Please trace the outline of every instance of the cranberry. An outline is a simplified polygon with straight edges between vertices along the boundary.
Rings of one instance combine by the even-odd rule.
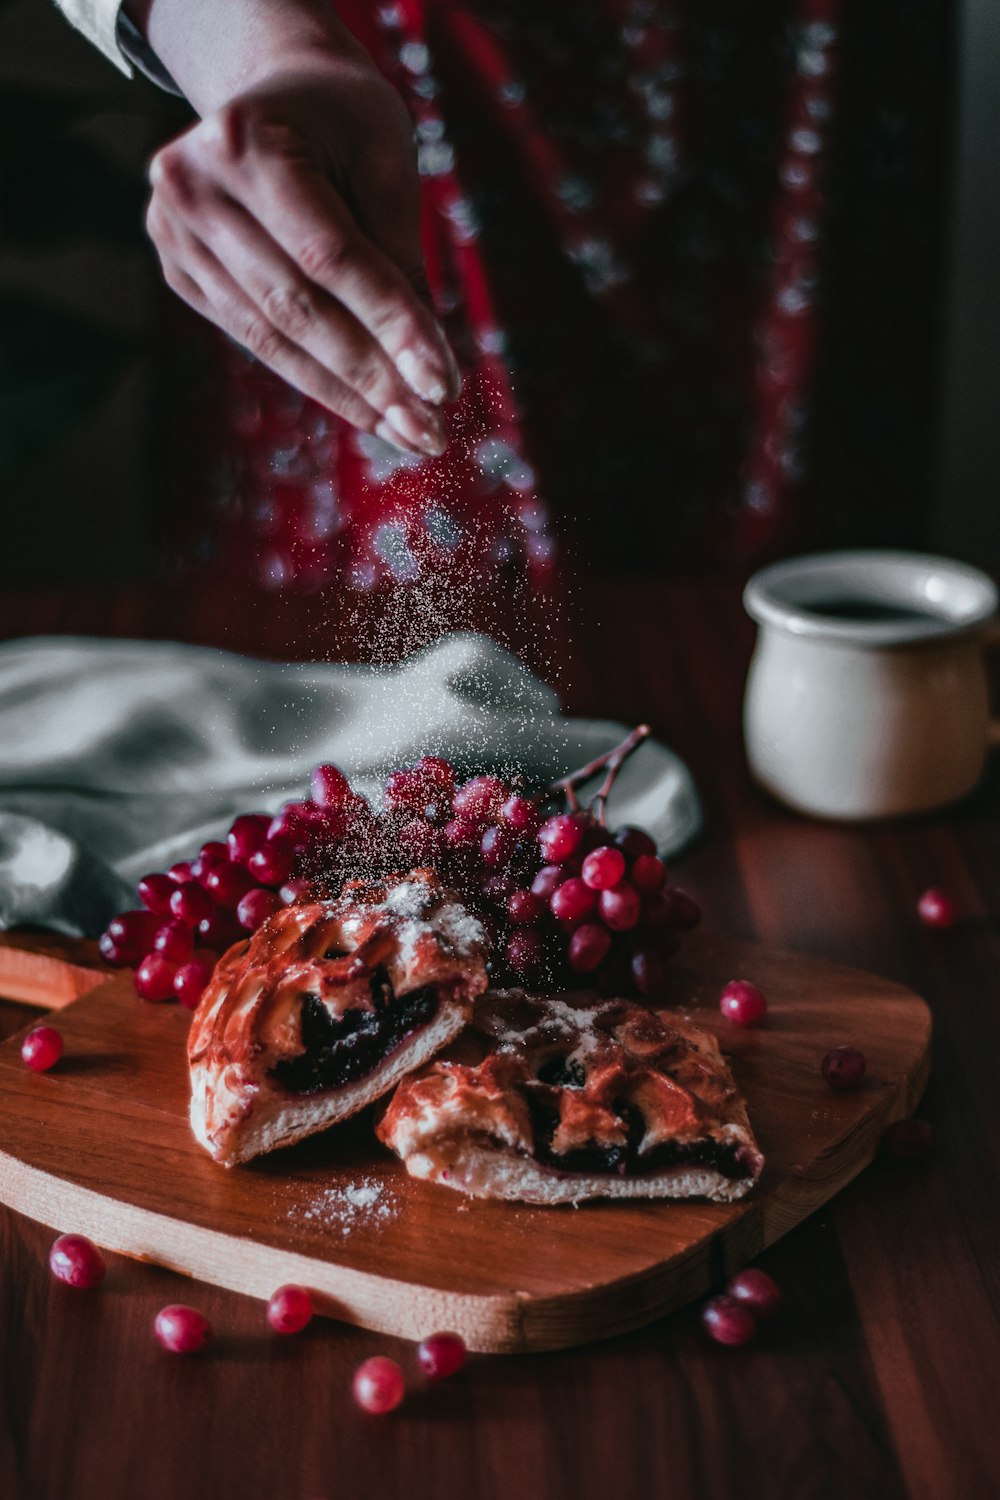
[[[322,764],[313,770],[310,780],[310,791],[313,802],[323,808],[339,808],[351,794],[350,781],[339,768],[331,764]]]
[[[654,949],[640,949],[631,958],[631,972],[636,989],[641,995],[648,996],[659,993],[663,990],[665,983],[665,972],[661,955]]]
[[[832,1087],[841,1091],[851,1090],[859,1086],[865,1074],[866,1068],[866,1058],[859,1049],[849,1046],[840,1046],[829,1051],[823,1058],[821,1068],[823,1076]]]
[[[247,868],[250,874],[263,885],[276,887],[282,885],[291,876],[295,860],[294,851],[278,843],[269,842],[252,854],[247,863]]]
[[[528,889],[519,888],[514,890],[509,896],[506,904],[508,916],[513,925],[532,925],[538,922],[544,913],[545,904],[539,895]]]
[[[405,1387],[403,1372],[397,1362],[384,1356],[375,1356],[363,1362],[355,1372],[353,1379],[353,1392],[356,1403],[364,1410],[373,1414],[385,1414],[397,1408],[404,1399]]]
[[[211,915],[216,909],[216,904],[207,890],[196,881],[190,880],[177,885],[170,899],[170,911],[176,919],[194,925]],[[206,882],[214,872],[214,868],[206,876]]]
[[[106,1266],[101,1252],[92,1241],[81,1235],[70,1234],[57,1238],[52,1245],[49,1254],[49,1264],[52,1275],[66,1285],[79,1289],[90,1289],[102,1283],[106,1273]]]
[[[522,979],[534,979],[543,971],[545,957],[544,941],[535,928],[522,927],[516,930],[507,941],[506,956],[510,968]]]
[[[549,903],[552,913],[559,921],[572,924],[578,923],[594,910],[597,903],[597,893],[579,877],[572,876],[562,882],[554,892]]]
[[[273,1293],[267,1304],[267,1320],[271,1328],[278,1333],[291,1334],[299,1332],[306,1327],[313,1317],[313,1306],[311,1294],[306,1288],[295,1285],[284,1285]]]
[[[239,901],[236,911],[237,918],[243,928],[254,932],[274,912],[283,908],[284,904],[280,896],[275,892],[261,887],[257,887],[248,891]]]
[[[932,1152],[935,1142],[933,1127],[926,1120],[911,1118],[895,1122],[887,1128],[883,1136],[883,1145],[888,1154],[898,1159],[912,1161],[924,1159]]]
[[[212,976],[217,956],[208,950],[196,949],[188,961],[179,966],[174,976],[173,985],[175,996],[185,1008],[192,1009],[196,1008]]]
[[[514,794],[505,801],[501,809],[501,816],[504,822],[519,833],[530,835],[536,834],[540,823],[540,814],[536,801],[519,794]]]
[[[173,985],[177,966],[167,960],[160,954],[154,952],[145,956],[139,964],[134,975],[135,988],[140,997],[150,1002],[161,1002],[174,998]]]
[[[157,930],[153,942],[153,950],[171,962],[180,963],[188,960],[193,948],[193,934],[189,924],[173,919],[165,923]]]
[[[564,864],[573,857],[582,842],[584,831],[584,822],[580,814],[557,814],[542,824],[537,836],[542,853],[547,863]]]
[[[922,922],[929,927],[944,929],[952,927],[959,920],[959,908],[953,897],[942,888],[930,888],[921,895],[918,904],[918,913]]]
[[[572,933],[569,941],[567,953],[569,964],[578,973],[591,973],[601,964],[608,954],[612,940],[611,934],[605,927],[595,923],[585,922]]]
[[[216,866],[227,863],[229,859],[229,852],[227,844],[220,841],[209,841],[201,847],[197,856],[192,862],[191,867],[192,876],[200,884],[204,884],[204,880],[209,870]]]
[[[141,957],[152,945],[162,921],[159,916],[148,910],[136,910],[120,913],[110,921],[106,930],[107,937],[114,942],[120,951],[134,959]]]
[[[455,791],[453,799],[455,817],[468,821],[484,823],[497,815],[509,795],[509,788],[497,776],[481,775],[471,779]]]
[[[230,861],[245,865],[251,855],[265,844],[272,816],[263,814],[248,814],[237,817],[230,828],[226,841],[226,850]]]
[[[500,824],[486,828],[481,839],[481,856],[484,864],[490,867],[504,866],[509,863],[517,846],[517,836],[509,826]]]
[[[635,859],[629,871],[630,881],[644,894],[649,895],[661,891],[666,881],[667,871],[663,861],[654,855],[642,854]]]
[[[736,1297],[723,1294],[710,1299],[702,1309],[702,1321],[708,1333],[716,1342],[730,1346],[742,1346],[754,1338],[758,1327],[753,1314]]]
[[[771,1276],[761,1269],[751,1267],[743,1270],[732,1277],[727,1284],[726,1293],[740,1303],[757,1319],[767,1319],[776,1312],[781,1300],[780,1290]]]
[[[743,1027],[755,1027],[761,1025],[766,1017],[767,1005],[765,998],[759,989],[749,981],[735,980],[726,985],[720,996],[720,1009],[725,1017],[736,1025]]]
[[[597,891],[610,890],[621,882],[626,872],[626,860],[620,850],[609,846],[604,846],[593,850],[584,859],[581,871],[582,879],[588,886]]]
[[[171,1304],[163,1308],[157,1313],[154,1323],[155,1336],[163,1348],[173,1353],[187,1354],[199,1351],[208,1343],[212,1336],[212,1327],[208,1319],[195,1308],[181,1304]]]
[[[244,896],[254,887],[253,877],[241,865],[229,863],[212,868],[206,875],[204,883],[205,889],[221,906],[231,909],[235,909]]]
[[[434,1380],[448,1378],[459,1370],[465,1363],[467,1354],[465,1342],[458,1334],[447,1332],[439,1332],[422,1341],[417,1348],[417,1360],[427,1379]]]
[[[602,890],[599,899],[599,908],[601,917],[608,927],[614,931],[625,931],[634,928],[639,921],[642,911],[642,900],[636,888],[627,881],[623,881],[611,890]]]
[[[245,936],[245,931],[238,922],[233,912],[221,908],[215,907],[211,913],[197,924],[197,931],[201,944],[217,952],[222,952],[240,939]]]
[[[657,852],[657,846],[653,839],[646,831],[634,826],[624,826],[614,834],[614,845],[623,852],[627,859],[632,860],[642,855],[655,856]]]
[[[531,892],[547,904],[565,877],[565,872],[560,865],[550,864],[542,867],[535,876],[531,885]]]
[[[132,957],[123,949],[111,939],[108,933],[104,931],[98,940],[98,949],[105,962],[114,967],[129,967],[133,961]]]
[[[58,1063],[63,1054],[63,1041],[60,1033],[54,1027],[43,1025],[36,1027],[29,1031],[22,1042],[21,1055],[23,1062],[34,1071],[40,1072],[48,1071]]]
[[[137,890],[140,899],[149,910],[159,915],[168,915],[170,911],[169,901],[175,887],[175,882],[166,874],[153,873],[143,877],[138,881]]]

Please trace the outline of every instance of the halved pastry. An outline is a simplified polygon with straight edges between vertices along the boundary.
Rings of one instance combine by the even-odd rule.
[[[461,1032],[469,1017],[474,997],[485,989],[486,931],[428,869],[376,882],[351,881],[335,900],[290,906],[271,916],[256,933],[223,956],[194,1016],[188,1043],[191,1089],[190,1120],[194,1135],[216,1160],[229,1166],[299,1140],[349,1116],[390,1090],[404,1075],[425,1062]]]
[[[448,1055],[402,1081],[377,1127],[380,1138],[403,1159],[410,1173],[477,1196],[553,1205],[598,1197],[704,1197],[727,1201],[743,1197],[758,1180],[764,1164],[741,1097],[713,1035],[676,1016],[621,1000],[534,996],[511,991],[486,993],[476,1004],[472,1027]]]

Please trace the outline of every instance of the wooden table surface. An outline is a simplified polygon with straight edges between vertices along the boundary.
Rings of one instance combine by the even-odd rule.
[[[574,710],[649,721],[693,766],[708,810],[707,835],[673,867],[677,878],[702,900],[711,927],[868,967],[925,994],[935,1014],[934,1064],[922,1113],[937,1130],[936,1154],[917,1167],[878,1161],[824,1210],[760,1259],[783,1289],[784,1309],[755,1346],[733,1351],[709,1343],[692,1308],[626,1338],[559,1355],[475,1359],[451,1384],[415,1395],[393,1417],[370,1419],[352,1407],[350,1373],[363,1358],[383,1350],[413,1368],[411,1346],[327,1321],[285,1341],[267,1335],[260,1303],[116,1258],[102,1292],[78,1294],[52,1281],[45,1264],[52,1233],[10,1212],[0,1212],[0,1495],[5,1500],[272,1500],[421,1500],[425,1497],[491,1500],[699,1500],[921,1497],[966,1500],[1000,1494],[1000,1090],[1000,768],[994,766],[974,798],[945,815],[859,829],[809,823],[769,803],[751,787],[742,759],[738,712],[752,635],[729,585],[602,582],[589,587],[568,700]],[[178,636],[253,649],[254,640],[153,594],[10,596],[0,605],[0,636],[52,631]],[[154,1312],[166,1302],[192,1299],[211,1317],[219,1336],[210,1354],[186,1361],[163,1354],[150,1336]],[[924,929],[914,915],[918,894],[932,883],[948,886],[966,913],[960,927],[944,933]],[[5,1034],[31,1017],[27,1007],[0,1003]],[[253,625],[266,640],[267,611]]]

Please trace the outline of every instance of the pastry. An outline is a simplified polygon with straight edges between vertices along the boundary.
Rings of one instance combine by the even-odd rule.
[[[656,1011],[622,1000],[535,996],[511,991],[486,993],[476,1004],[472,1026],[453,1050],[401,1083],[377,1127],[380,1138],[402,1158],[411,1174],[478,1196],[548,1204],[576,1202],[590,1198],[703,1197],[726,1201],[742,1198],[755,1184],[764,1165],[740,1094],[713,1035],[668,1011]]]
[[[284,907],[222,958],[193,1017],[188,1046],[191,1088],[190,1123],[196,1137],[216,1160],[230,1166],[301,1139],[359,1111],[454,1039],[468,1022],[473,998],[485,988],[486,931],[428,869],[376,882],[352,881],[335,900]]]

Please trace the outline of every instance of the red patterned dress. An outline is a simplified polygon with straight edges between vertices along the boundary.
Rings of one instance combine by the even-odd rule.
[[[478,625],[520,646],[550,626],[566,558],[596,557],[611,565],[727,557],[748,563],[795,539],[795,502],[817,325],[816,258],[821,236],[824,159],[835,105],[838,0],[700,8],[691,0],[386,0],[339,0],[338,11],[401,92],[412,112],[419,146],[425,252],[434,302],[464,371],[464,393],[450,416],[451,444],[439,460],[419,460],[345,426],[227,344],[209,409],[218,462],[209,515],[196,549],[216,571],[266,590],[319,594],[342,634],[381,630],[386,653],[453,626]]]

